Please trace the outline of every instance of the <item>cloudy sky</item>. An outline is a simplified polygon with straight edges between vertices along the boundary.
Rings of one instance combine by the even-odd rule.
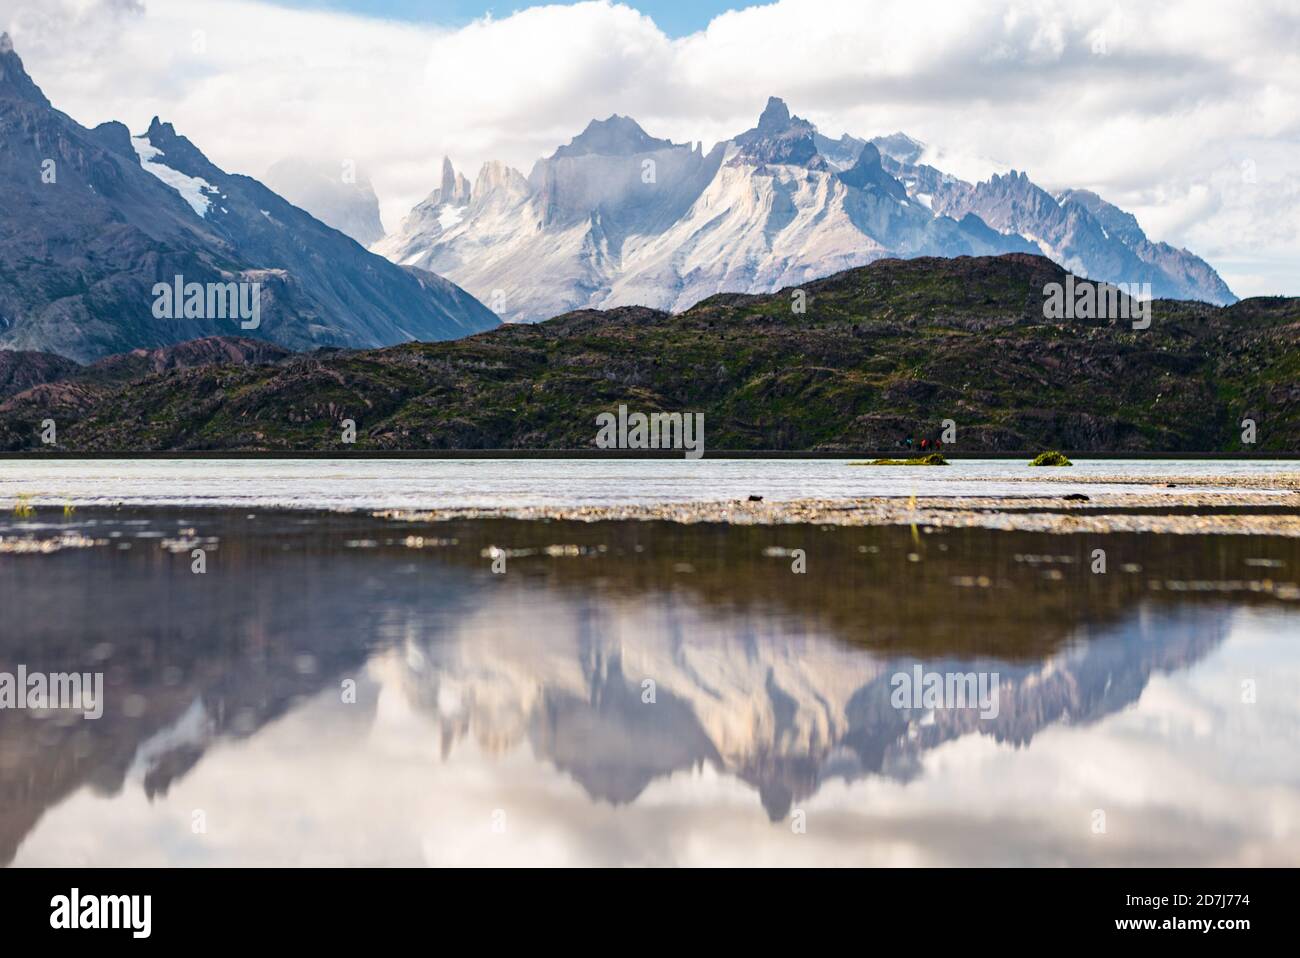
[[[869,136],[901,129],[930,145],[934,164],[970,179],[1015,167],[1049,189],[1087,187],[1134,213],[1152,238],[1187,247],[1210,261],[1239,295],[1300,292],[1300,5],[1293,0],[1145,0],[1126,4],[1055,0],[793,0],[741,8],[745,0],[639,0],[532,6],[451,0],[0,0],[0,19],[34,78],[56,105],[87,126],[114,118],[141,132],[154,114],[171,121],[223,169],[261,176],[275,160],[297,153],[355,162],[370,172],[389,229],[435,185],[444,153],[472,178],[483,160],[502,159],[525,170],[596,117],[631,114],[653,135],[710,145],[752,126],[768,95],[779,95],[826,133]]]

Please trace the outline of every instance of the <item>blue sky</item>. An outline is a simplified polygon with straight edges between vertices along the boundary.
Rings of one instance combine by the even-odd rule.
[[[295,8],[346,11],[369,16],[445,26],[458,26],[489,13],[495,18],[503,18],[518,10],[549,4],[514,0],[495,3],[482,0],[273,0],[280,5]],[[713,17],[728,10],[754,5],[738,0],[619,0],[624,4],[650,16],[669,37],[680,37],[703,29]]]

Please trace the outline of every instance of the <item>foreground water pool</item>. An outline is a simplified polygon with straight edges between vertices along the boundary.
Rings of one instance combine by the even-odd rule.
[[[0,861],[14,865],[629,864],[1192,864],[1296,865],[1300,849],[1300,540],[1261,537],[1059,536],[972,529],[681,526],[657,523],[570,524],[483,520],[417,526],[344,515],[207,510],[43,510],[1,520],[0,551],[0,671],[102,671],[106,681],[104,716],[0,709]],[[895,704],[895,675],[922,673],[997,675],[997,713]],[[204,549],[206,572],[195,574],[194,548]],[[1092,572],[1101,548],[1107,572]]]

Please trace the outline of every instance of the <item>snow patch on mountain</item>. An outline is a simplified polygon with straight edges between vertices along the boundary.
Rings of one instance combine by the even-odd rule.
[[[439,211],[438,216],[439,224],[443,230],[447,230],[458,224],[464,217],[464,209],[461,207],[455,207],[447,204]]]
[[[201,177],[189,176],[157,161],[164,153],[150,142],[147,135],[131,138],[132,145],[139,157],[142,168],[156,177],[176,191],[200,217],[206,218],[211,205],[210,196],[220,192]]]

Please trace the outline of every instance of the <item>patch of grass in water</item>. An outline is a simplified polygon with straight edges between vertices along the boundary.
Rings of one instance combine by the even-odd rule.
[[[868,462],[850,462],[849,465],[857,466],[870,465],[915,466],[945,466],[950,464],[941,453],[933,453],[923,457],[907,459],[879,459]]]
[[[1055,466],[1059,467],[1072,466],[1072,462],[1063,454],[1055,450],[1040,453],[1030,464],[1032,466]]]

